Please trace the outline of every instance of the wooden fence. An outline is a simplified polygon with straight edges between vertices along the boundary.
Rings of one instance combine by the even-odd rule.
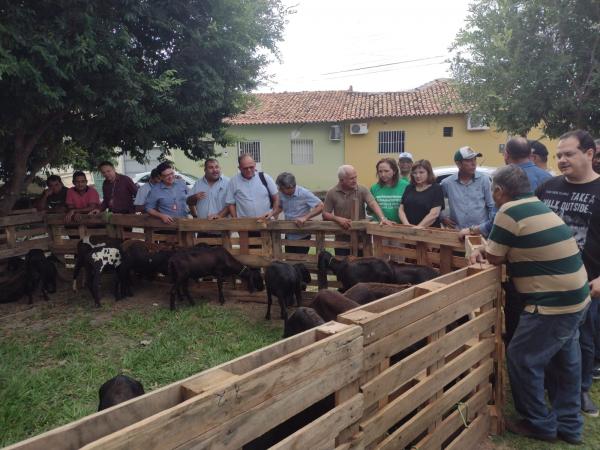
[[[23,254],[33,246],[28,238],[37,236],[40,244],[57,253],[71,253],[81,237],[101,234],[152,241],[174,241],[186,247],[201,242],[223,245],[245,263],[264,266],[274,259],[302,259],[315,267],[316,255],[285,254],[284,245],[305,245],[316,249],[347,248],[355,255],[397,256],[440,267],[441,276],[338,316],[337,321],[321,326],[93,415],[14,445],[10,449],[139,448],[224,448],[238,449],[267,433],[296,414],[311,411],[315,404],[326,405],[316,418],[273,447],[280,449],[394,449],[398,448],[471,449],[490,432],[501,432],[503,406],[500,268],[482,265],[465,267],[464,249],[455,232],[398,226],[390,227],[356,221],[349,232],[350,242],[335,241],[335,235],[343,232],[334,223],[312,222],[301,230],[312,235],[306,241],[286,242],[285,233],[299,232],[293,221],[259,222],[247,219],[211,221],[181,220],[169,226],[145,216],[85,216],[76,223],[65,224],[63,217],[30,213],[21,217],[0,219],[0,230],[5,240],[4,257]]]
[[[301,412],[307,413],[315,403],[324,405],[313,420],[270,448],[283,449],[390,449],[407,448],[430,449],[473,449],[489,432],[502,429],[502,382],[499,368],[502,345],[499,333],[499,268],[482,266],[465,268],[384,298],[339,316],[338,320],[277,343],[137,398],[9,447],[13,450],[58,449],[136,449],[239,449]],[[472,314],[471,319],[452,329],[447,327],[466,314]],[[421,344],[409,352],[404,351],[417,342]]]

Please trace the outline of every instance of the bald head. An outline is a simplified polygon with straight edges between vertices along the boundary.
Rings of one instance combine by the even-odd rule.
[[[511,138],[506,144],[505,149],[506,158],[508,163],[517,163],[527,161],[529,161],[531,153],[531,146],[529,142],[526,138],[520,136]]]

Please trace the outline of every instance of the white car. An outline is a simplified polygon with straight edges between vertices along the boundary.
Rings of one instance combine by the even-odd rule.
[[[444,179],[458,172],[458,168],[455,166],[441,166],[439,167],[434,167],[433,170],[437,183],[441,183]],[[497,169],[496,167],[484,166],[477,166],[476,171],[486,174],[492,179],[492,175]]]
[[[144,172],[136,174],[132,177],[133,182],[139,187],[149,182],[151,172]],[[197,180],[197,177],[186,173],[182,173],[175,171],[176,178],[183,180],[189,188],[193,187],[193,186]]]

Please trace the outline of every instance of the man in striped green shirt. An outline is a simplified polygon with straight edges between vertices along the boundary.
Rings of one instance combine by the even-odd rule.
[[[498,169],[493,177],[492,194],[498,210],[485,250],[472,254],[471,261],[481,260],[484,255],[493,264],[507,263],[507,271],[526,306],[507,350],[507,363],[515,407],[524,419],[506,424],[509,431],[547,441],[554,441],[557,437],[570,443],[581,443],[583,420],[580,413],[581,371],[581,359],[578,328],[584,317],[590,301],[587,276],[578,247],[568,226],[549,208],[530,192],[530,184],[524,171],[514,164]],[[544,395],[546,384],[552,409],[547,407]]]

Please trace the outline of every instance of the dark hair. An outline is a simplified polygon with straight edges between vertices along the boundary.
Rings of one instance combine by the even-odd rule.
[[[547,162],[548,158],[548,151],[545,145],[539,141],[533,140],[534,141],[529,141],[532,151],[532,153],[538,156],[543,162]]]
[[[150,177],[153,178],[160,178],[161,173],[160,172],[156,167],[154,170],[153,168],[150,174]]]
[[[254,160],[252,156],[253,155],[251,155],[247,153],[243,153],[239,155],[238,160],[238,165],[240,164],[242,160],[246,158],[250,158]]]
[[[206,170],[208,163],[212,162],[216,162],[218,165],[218,160],[214,158],[207,158],[204,163],[204,167]]]
[[[573,137],[577,139],[579,143],[578,147],[582,152],[586,152],[587,150],[592,149],[596,152],[596,145],[593,138],[590,133],[584,130],[578,129],[565,133],[559,137],[559,140],[564,140]]]
[[[161,163],[156,167],[156,169],[161,176],[163,174],[161,173],[168,169],[172,169],[172,166],[170,162],[166,161]]]
[[[46,181],[46,185],[49,186],[49,183],[52,182],[58,182],[61,184],[63,184],[60,176],[54,174],[48,176]]]
[[[494,172],[492,182],[492,189],[496,186],[501,187],[506,195],[513,199],[518,196],[529,193],[531,190],[531,185],[526,173],[517,165],[513,164],[499,168]]]
[[[380,164],[383,163],[387,163],[390,167],[393,172],[392,182],[392,186],[397,186],[399,179],[399,170],[398,165],[395,159],[389,158],[382,158],[377,162],[376,167],[376,177],[378,177],[377,171]],[[380,186],[384,186],[384,183],[378,179],[378,183]]]
[[[427,180],[427,184],[431,184],[435,183],[436,178],[433,171],[431,164],[428,160],[423,159],[415,162],[414,163],[411,169],[410,182],[412,185],[416,185],[413,174],[416,168],[421,168],[425,169],[428,175]]]
[[[114,168],[114,164],[112,162],[108,161],[101,161],[103,162],[99,163],[98,168],[100,169],[105,166],[109,166],[113,168]]]
[[[513,137],[506,142],[505,150],[508,155],[512,158],[517,160],[528,159],[531,154],[531,147],[529,143],[526,138],[520,137]]]
[[[86,178],[87,181],[87,177],[84,172],[79,170],[74,172],[72,178],[73,183],[75,182],[76,178],[82,176]]]
[[[279,188],[288,188],[295,187],[296,185],[296,180],[294,175],[288,172],[284,172],[280,174],[279,174],[276,179],[276,183]]]

